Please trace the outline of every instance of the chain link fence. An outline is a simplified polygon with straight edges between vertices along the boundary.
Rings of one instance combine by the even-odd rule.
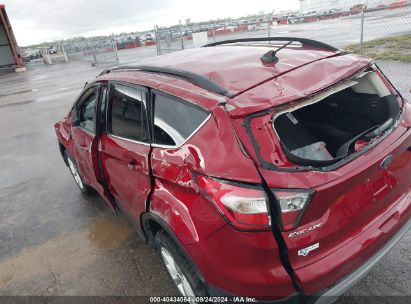
[[[311,0],[302,0],[300,13],[293,12],[278,14],[274,11],[268,14],[263,14],[241,19],[226,19],[213,22],[181,25],[169,28],[161,28],[155,27],[155,31],[158,55],[189,48],[198,47],[192,42],[198,32],[207,32],[207,43],[232,39],[273,36],[278,37],[284,37],[288,36],[314,39],[344,49],[373,58],[402,93],[411,101],[410,86],[411,78],[411,1],[403,1],[397,2],[381,0],[358,1],[352,0],[333,0],[329,1]]]
[[[344,49],[373,58],[404,96],[411,100],[410,86],[411,80],[411,2],[392,3],[384,0],[371,0],[361,4],[356,0],[333,0],[329,1],[311,0],[308,6],[308,0],[302,0],[300,12],[277,13],[274,11],[267,14],[261,14],[245,18],[233,19],[226,19],[209,22],[180,24],[169,28],[155,26],[153,35],[148,33],[140,36],[130,35],[115,39],[109,38],[95,38],[69,42],[64,45],[65,50],[69,60],[75,60],[86,61],[92,64],[100,65],[134,64],[147,57],[158,55],[195,47],[199,47],[205,44],[224,40],[257,37],[296,37],[314,39]],[[346,7],[338,7],[337,3],[346,3]]]
[[[91,64],[112,65],[119,64],[117,49],[117,42],[113,39],[105,39],[97,40],[83,39],[85,40],[71,42],[64,45],[69,60],[77,60],[90,62]]]
[[[168,53],[181,50],[187,48],[186,41],[190,39],[189,34],[188,36],[188,31],[183,31],[181,24],[177,27],[167,28],[160,28],[157,26],[155,26],[155,31],[156,43],[157,55],[161,55],[165,53]]]

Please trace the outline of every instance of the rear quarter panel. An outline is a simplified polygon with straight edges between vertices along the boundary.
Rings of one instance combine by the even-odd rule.
[[[261,183],[261,179],[253,162],[243,153],[237,141],[227,114],[223,108],[219,107],[214,110],[210,119],[187,143],[177,148],[152,148],[152,171],[155,178],[154,188],[149,211],[161,217],[172,230],[207,282],[230,293],[243,296],[253,296],[263,299],[279,299],[295,292],[292,281],[282,266],[279,256],[279,249],[271,231],[253,233],[234,230],[223,218],[209,199],[204,196],[194,181],[195,174],[202,174],[215,177],[253,183]]]
[[[152,174],[155,180],[149,211],[159,215],[171,228],[180,239],[183,244],[187,244],[198,241],[227,223],[212,204],[199,190],[193,175],[199,174],[233,180],[256,183],[261,181],[256,168],[251,160],[244,155],[237,141],[228,116],[223,108],[217,107],[213,111],[211,116],[201,129],[183,145],[179,147],[153,147],[151,161]]]
[[[236,231],[227,223],[212,203],[199,189],[194,180],[196,173],[225,179],[256,183],[261,183],[261,179],[253,162],[241,151],[228,116],[223,107],[216,107],[208,121],[188,142],[177,148],[154,147],[152,153],[152,172],[155,179],[149,212],[157,215],[165,221],[194,262],[202,276],[210,284],[233,294],[247,296],[255,296],[259,298],[282,298],[295,292],[291,279],[283,268],[279,258],[279,250],[271,231],[255,233]]]

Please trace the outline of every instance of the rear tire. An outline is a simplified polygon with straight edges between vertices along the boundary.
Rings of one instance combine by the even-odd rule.
[[[199,277],[193,265],[185,256],[171,237],[163,231],[160,230],[155,236],[155,242],[156,248],[162,259],[170,276],[177,288],[180,294],[188,297],[192,297],[192,301],[189,303],[195,303],[194,297],[201,296],[208,296],[208,293],[203,283]]]
[[[65,151],[66,162],[70,171],[70,172],[74,179],[78,187],[83,194],[88,195],[92,194],[94,193],[94,189],[84,183],[83,179],[78,171],[76,162],[68,155],[67,151]]]

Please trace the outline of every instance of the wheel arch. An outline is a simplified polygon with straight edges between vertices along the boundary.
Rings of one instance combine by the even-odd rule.
[[[150,246],[155,247],[155,234],[161,230],[168,234],[180,250],[186,259],[192,264],[196,271],[196,272],[203,283],[207,285],[203,275],[201,273],[189,254],[180,241],[172,229],[160,216],[154,213],[150,212],[145,212],[147,213],[142,214],[141,218],[142,228],[147,242]]]
[[[163,220],[162,217],[152,212],[147,212],[142,214],[141,219],[142,226],[143,232],[146,237],[147,242],[150,246],[154,244],[154,237],[157,232],[161,230],[165,231],[181,248],[184,248],[180,240],[176,235],[176,234],[168,223]]]

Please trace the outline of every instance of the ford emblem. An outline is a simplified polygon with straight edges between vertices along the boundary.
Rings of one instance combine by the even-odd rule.
[[[393,155],[389,155],[387,156],[382,160],[380,164],[380,168],[385,169],[389,166],[393,159],[394,158]]]

